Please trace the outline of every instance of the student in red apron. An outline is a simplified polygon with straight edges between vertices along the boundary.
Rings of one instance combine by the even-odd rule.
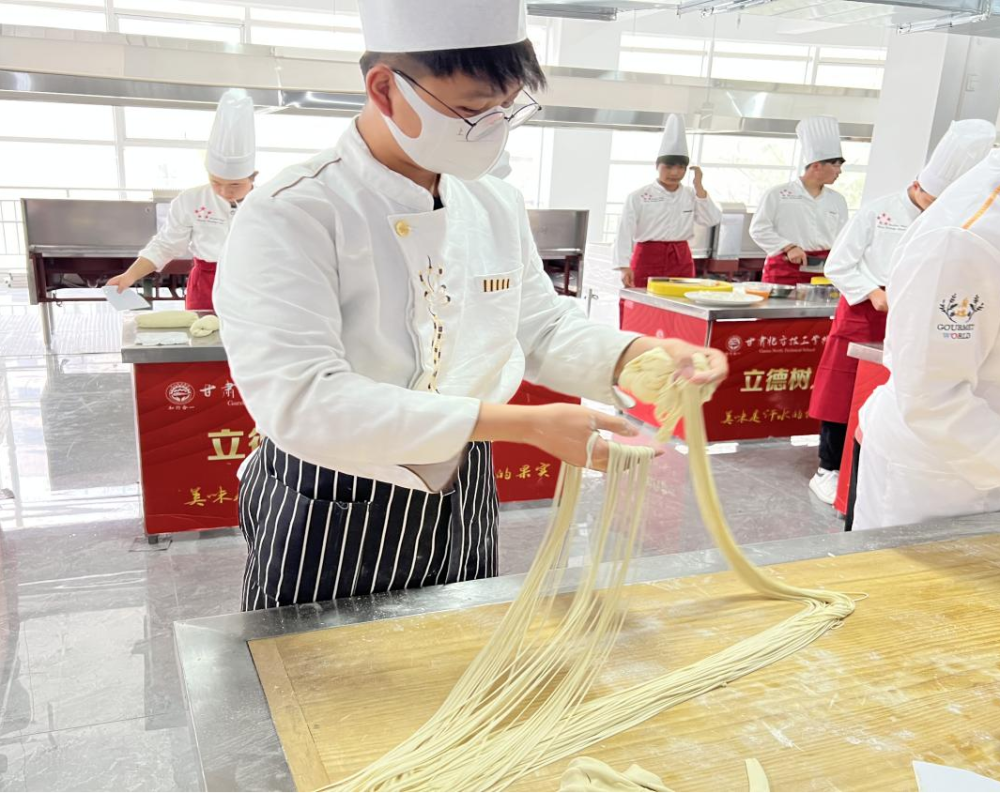
[[[762,280],[768,283],[792,285],[810,282],[813,276],[822,274],[824,261],[838,235],[848,221],[848,208],[845,198],[829,187],[839,178],[844,160],[841,150],[839,125],[836,119],[828,116],[816,116],[803,119],[796,129],[806,166],[803,176],[788,183],[776,186],[765,193],[751,223],[750,235],[767,255]]]
[[[233,217],[241,203],[253,188],[256,172],[254,167],[255,151],[254,115],[252,99],[241,89],[231,89],[224,94],[218,106],[210,136],[206,160],[209,183],[183,191],[171,202],[167,217],[157,233],[126,272],[108,281],[121,293],[152,273],[160,271],[173,260],[191,257],[193,262],[185,293],[185,306],[188,310],[213,311],[212,295],[217,266]]]
[[[824,503],[833,504],[836,497],[858,362],[847,354],[851,342],[880,343],[884,340],[888,307],[885,286],[889,281],[894,252],[909,227],[946,187],[983,159],[990,150],[996,138],[996,129],[990,122],[974,119],[954,122],[915,181],[906,189],[867,204],[854,216],[837,241],[826,263],[826,275],[842,294],[817,374],[810,405],[810,415],[821,421],[819,467],[809,484],[810,490]]]
[[[627,287],[645,288],[650,277],[693,277],[697,274],[688,241],[693,238],[695,222],[703,226],[714,226],[722,221],[721,211],[703,188],[701,168],[691,167],[694,177],[693,188],[681,184],[688,170],[689,158],[683,118],[672,113],[667,120],[656,164],[658,180],[630,194],[626,200],[619,226],[614,252],[614,265],[621,272],[623,284]]]

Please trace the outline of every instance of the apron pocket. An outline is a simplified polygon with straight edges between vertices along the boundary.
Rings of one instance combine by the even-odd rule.
[[[256,556],[258,587],[279,606],[348,596],[365,574],[365,550],[377,549],[384,522],[384,506],[373,502],[336,502],[308,498],[268,476],[252,553]]]

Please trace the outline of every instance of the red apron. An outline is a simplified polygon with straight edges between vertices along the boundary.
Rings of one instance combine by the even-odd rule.
[[[691,278],[695,277],[695,267],[689,244],[685,241],[649,241],[636,243],[629,265],[634,273],[634,286],[640,288],[646,288],[649,277],[678,277]]]
[[[847,355],[850,342],[882,342],[885,337],[887,313],[877,311],[868,299],[854,306],[849,305],[846,299],[841,297],[816,376],[809,411],[810,416],[823,421],[847,424],[849,420],[858,360]]]
[[[783,252],[766,259],[762,277],[762,281],[766,283],[790,285],[809,284],[812,278],[823,273],[805,273],[800,270],[800,266],[791,262],[788,258],[787,253]],[[807,251],[807,256],[824,259],[828,258],[829,250],[822,251]]]
[[[195,311],[214,311],[212,295],[217,266],[217,262],[207,262],[195,257],[193,266],[189,274],[185,294],[185,309]]]

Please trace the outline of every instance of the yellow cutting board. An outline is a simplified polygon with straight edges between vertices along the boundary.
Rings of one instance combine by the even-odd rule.
[[[796,654],[729,685],[667,711],[641,725],[591,747],[587,753],[622,771],[634,762],[659,775],[672,790],[747,790],[743,759],[760,759],[774,790],[916,790],[911,764],[915,758],[959,767],[1000,779],[1000,537],[996,535],[792,563],[774,568],[782,579],[798,584],[869,593],[845,624]],[[437,708],[507,608],[503,604],[363,624],[251,642],[251,651],[298,789],[311,790],[336,781],[368,764],[414,732]],[[630,587],[631,610],[616,648],[590,696],[601,696],[695,661],[779,622],[800,606],[759,599],[727,572]],[[555,790],[569,758],[518,781],[519,790]]]
[[[697,291],[716,291],[723,292],[732,291],[733,287],[731,283],[709,279],[702,279],[694,278],[690,279],[678,278],[650,278],[647,283],[647,292],[661,296],[674,297],[684,297],[688,292]]]

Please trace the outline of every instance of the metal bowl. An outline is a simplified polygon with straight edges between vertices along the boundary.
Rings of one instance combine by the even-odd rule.
[[[795,287],[791,285],[779,284],[771,284],[771,298],[784,299],[792,298],[795,294]]]

